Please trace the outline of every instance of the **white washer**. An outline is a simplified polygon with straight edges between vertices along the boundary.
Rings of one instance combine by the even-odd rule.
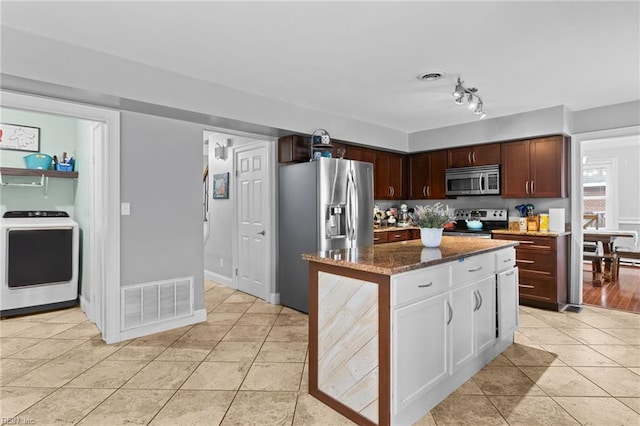
[[[41,311],[75,305],[78,299],[79,249],[79,228],[77,223],[70,218],[66,212],[56,211],[11,211],[5,213],[0,220],[0,245],[2,256],[0,263],[0,317]]]

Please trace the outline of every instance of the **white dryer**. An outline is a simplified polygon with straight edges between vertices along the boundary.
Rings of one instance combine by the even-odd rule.
[[[7,316],[77,305],[78,299],[79,251],[79,228],[77,223],[71,219],[65,211],[8,211],[0,220],[0,245],[2,256],[0,263],[0,316]]]

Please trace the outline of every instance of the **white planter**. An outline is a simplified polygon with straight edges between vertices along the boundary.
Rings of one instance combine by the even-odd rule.
[[[421,236],[421,241],[425,247],[439,247],[442,239],[443,228],[420,228]]]

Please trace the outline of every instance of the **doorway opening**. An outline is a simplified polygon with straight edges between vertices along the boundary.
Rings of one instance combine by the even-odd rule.
[[[206,279],[250,294],[271,303],[279,303],[276,287],[275,265],[276,241],[276,144],[274,139],[260,135],[231,133],[221,130],[205,130],[204,137],[208,151],[203,169],[208,171],[208,183],[203,185],[203,194],[208,186],[208,220],[205,224],[207,237],[204,241],[204,275]]]
[[[54,187],[44,197],[15,198],[9,206],[4,196],[2,209],[46,209],[51,203],[51,210],[67,209],[72,211],[73,217],[82,226],[82,286],[80,290],[80,304],[88,319],[96,324],[106,342],[110,344],[119,340],[120,314],[119,288],[120,276],[120,224],[119,220],[120,184],[120,145],[119,112],[110,110],[46,98],[2,91],[1,108],[27,118],[30,113],[34,119],[48,121],[52,129],[60,130],[66,126],[68,133],[82,135],[82,140],[74,147],[77,158],[78,180],[69,184],[69,179],[59,179],[55,186],[60,186],[58,193]],[[59,155],[59,147],[52,138],[51,146],[39,148],[50,150]],[[51,122],[56,121],[66,123],[59,125]]]
[[[637,260],[626,258],[620,255],[629,250],[638,250],[638,235],[640,231],[640,191],[634,183],[640,181],[640,126],[578,135],[574,138],[572,175],[573,181],[572,218],[573,227],[572,240],[572,276],[571,303],[580,303],[640,313],[640,265]]]

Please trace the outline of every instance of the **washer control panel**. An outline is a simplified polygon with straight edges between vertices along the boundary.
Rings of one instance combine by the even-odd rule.
[[[3,214],[3,218],[38,218],[61,217],[69,217],[68,213],[63,211],[8,211]]]

